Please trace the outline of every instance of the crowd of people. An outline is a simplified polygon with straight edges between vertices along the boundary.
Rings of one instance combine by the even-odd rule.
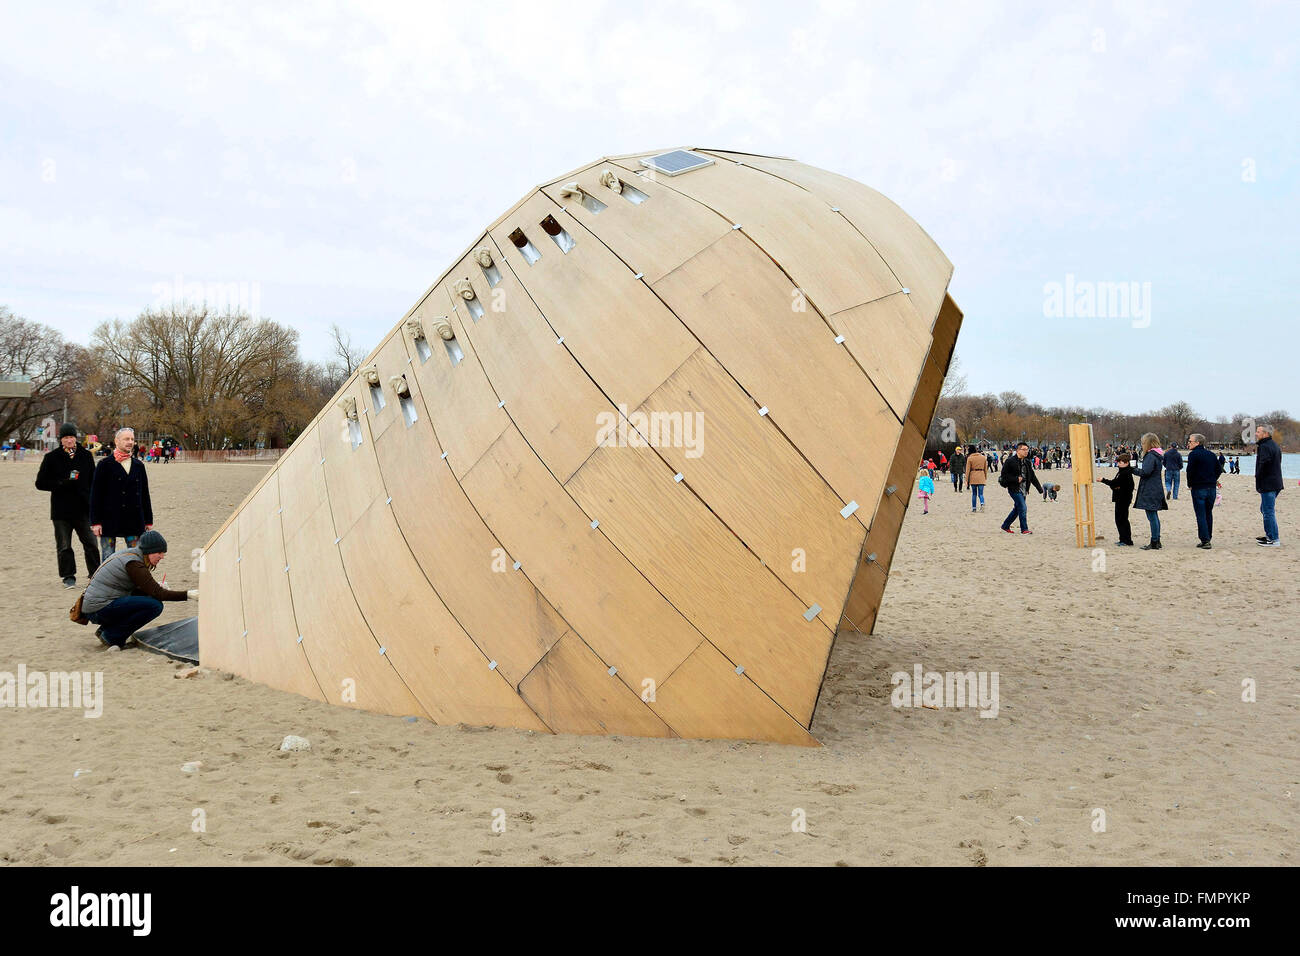
[[[1240,462],[1208,450],[1204,434],[1191,434],[1185,459],[1176,442],[1163,449],[1156,433],[1146,433],[1132,451],[1125,445],[1095,449],[1096,463],[1116,466],[1116,476],[1096,478],[1111,489],[1119,546],[1134,546],[1128,513],[1132,508],[1143,511],[1149,523],[1150,539],[1140,550],[1162,550],[1160,513],[1181,495],[1184,471],[1196,521],[1200,549],[1212,549],[1213,509],[1221,499],[1219,478],[1224,474],[1240,474]],[[919,488],[926,515],[933,495],[935,473],[949,472],[955,493],[969,488],[972,513],[984,511],[984,489],[991,472],[1012,500],[1012,509],[1001,524],[1001,531],[1014,534],[1017,522],[1020,534],[1030,534],[1026,504],[1030,488],[1036,489],[1045,500],[1056,500],[1062,485],[1040,480],[1036,471],[1072,466],[1069,446],[1032,447],[1021,441],[1001,461],[996,447],[985,450],[976,445],[957,446],[950,458],[941,451],[921,463]],[[1271,425],[1256,426],[1255,481],[1265,533],[1256,539],[1260,547],[1281,547],[1276,516],[1276,498],[1283,488],[1280,450]]]
[[[50,493],[50,516],[54,526],[58,572],[65,589],[76,588],[76,559],[71,537],[75,534],[83,547],[88,585],[71,615],[79,623],[97,623],[97,635],[108,647],[121,649],[130,635],[162,613],[162,602],[198,598],[198,590],[172,591],[153,580],[152,573],[167,552],[167,543],[156,529],[145,461],[167,461],[160,444],[155,446],[160,454],[140,454],[132,428],[122,428],[115,433],[113,446],[97,464],[89,448],[78,440],[77,426],[66,422],[59,430],[59,446],[44,454],[35,482],[37,489]],[[124,548],[116,548],[119,537]]]

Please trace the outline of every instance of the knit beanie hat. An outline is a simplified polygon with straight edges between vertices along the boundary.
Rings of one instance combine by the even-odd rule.
[[[138,543],[141,553],[146,555],[156,553],[166,553],[167,549],[167,544],[163,536],[157,530],[148,530],[141,535]]]
[[[59,438],[61,439],[65,437],[76,437],[78,433],[77,425],[68,422],[61,425],[59,431]]]

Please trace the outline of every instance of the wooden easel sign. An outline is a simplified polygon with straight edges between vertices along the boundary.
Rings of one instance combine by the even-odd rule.
[[[1069,425],[1069,437],[1071,448],[1076,534],[1076,547],[1094,547],[1096,537],[1093,493],[1095,448],[1091,423],[1080,423]]]

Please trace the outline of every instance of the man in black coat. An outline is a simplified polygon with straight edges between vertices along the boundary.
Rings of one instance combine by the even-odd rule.
[[[1283,490],[1280,449],[1273,438],[1273,426],[1261,423],[1256,429],[1257,448],[1255,466],[1256,489],[1260,496],[1265,536],[1256,539],[1261,546],[1274,547],[1281,546],[1275,511],[1276,496]]]
[[[107,559],[115,550],[116,537],[125,537],[127,548],[133,547],[142,533],[154,525],[145,463],[132,457],[135,444],[133,428],[120,428],[115,435],[113,452],[99,462],[95,469],[90,500],[90,523],[95,534],[101,538],[101,559]]]
[[[1198,526],[1199,549],[1212,549],[1213,511],[1218,493],[1219,477],[1223,472],[1222,456],[1217,457],[1204,447],[1205,437],[1200,434],[1192,434],[1189,439],[1190,451],[1187,458],[1187,481]]]
[[[65,588],[74,588],[76,583],[76,560],[71,538],[76,533],[83,547],[88,578],[94,574],[100,563],[100,556],[89,521],[89,506],[95,462],[89,451],[77,443],[77,427],[71,423],[64,423],[59,430],[60,447],[44,454],[35,482],[36,488],[50,493],[50,516],[54,526],[58,572]]]
[[[1184,466],[1184,462],[1176,443],[1171,443],[1170,447],[1164,452],[1163,459],[1166,495],[1166,500],[1178,500],[1181,472]]]
[[[1000,527],[1004,532],[1012,533],[1011,524],[1018,516],[1021,534],[1030,534],[1027,523],[1027,513],[1026,496],[1031,485],[1041,493],[1043,489],[1034,472],[1028,457],[1029,449],[1027,443],[1021,442],[1016,448],[1015,453],[1007,459],[1000,474],[999,483],[1008,490],[1013,502],[1012,510]]]

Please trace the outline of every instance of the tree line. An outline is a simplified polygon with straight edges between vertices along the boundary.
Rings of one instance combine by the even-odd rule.
[[[146,310],[134,319],[105,321],[93,330],[89,347],[67,341],[55,328],[27,320],[0,306],[0,376],[29,378],[33,385],[31,398],[0,400],[0,436],[31,440],[40,421],[47,416],[60,417],[66,401],[69,416],[85,433],[108,437],[121,426],[133,427],[140,438],[171,436],[191,449],[289,445],[351,374],[362,355],[336,325],[332,330],[336,357],[325,363],[305,361],[299,353],[299,332],[285,325],[237,311],[217,311],[204,305],[181,304]]]
[[[1036,445],[1068,441],[1068,424],[1087,421],[1093,425],[1094,441],[1103,448],[1108,442],[1135,446],[1144,432],[1156,432],[1164,442],[1176,441],[1182,446],[1191,432],[1204,434],[1208,443],[1242,447],[1254,441],[1254,423],[1270,423],[1276,428],[1276,439],[1283,450],[1300,451],[1300,423],[1283,410],[1217,416],[1213,421],[1201,415],[1187,401],[1178,401],[1156,410],[1134,415],[1102,407],[1066,406],[1046,406],[1032,402],[1017,390],[977,395],[967,394],[958,359],[954,359],[937,404],[928,439],[930,447],[985,440],[997,443],[1025,440]]]

